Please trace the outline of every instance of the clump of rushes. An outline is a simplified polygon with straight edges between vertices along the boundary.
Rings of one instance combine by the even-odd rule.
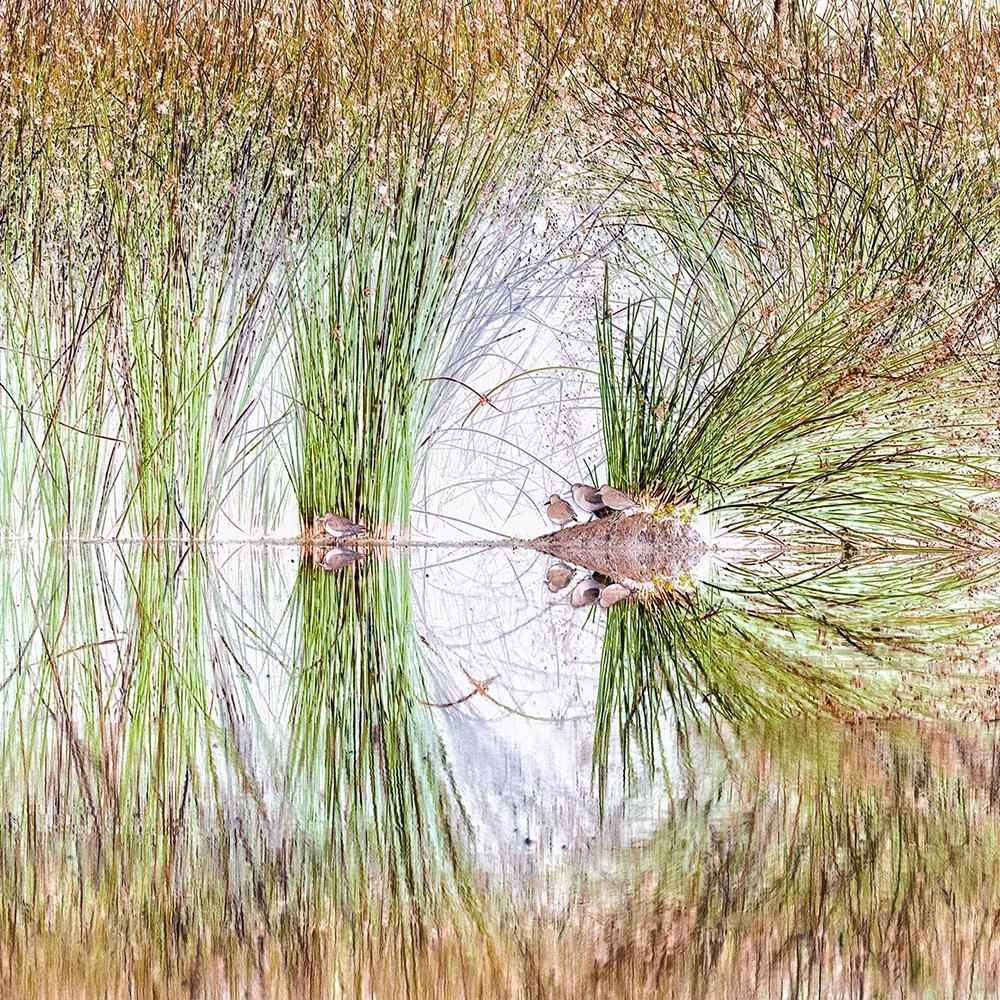
[[[2,319],[9,397],[0,478],[20,487],[3,526],[9,531],[40,518],[49,534],[133,533],[156,537],[212,531],[223,497],[258,479],[257,496],[281,497],[287,476],[278,461],[262,474],[281,431],[258,402],[257,373],[284,345],[274,300],[291,298],[301,307],[333,272],[356,275],[354,290],[341,289],[345,332],[373,327],[375,310],[413,309],[415,333],[372,348],[373,365],[412,349],[422,356],[412,372],[417,386],[432,352],[416,345],[441,315],[441,292],[461,265],[447,261],[485,191],[482,169],[503,170],[488,132],[509,135],[552,91],[573,17],[554,0],[539,0],[528,17],[510,19],[503,4],[468,11],[419,1],[394,11],[306,4],[289,9],[261,0],[237,11],[226,5],[174,11],[127,2],[111,16],[29,8],[9,13],[0,42],[0,244],[7,288]],[[303,480],[330,481],[311,430],[300,427],[304,455],[286,462],[298,480],[301,509],[334,505],[349,488],[310,492]],[[345,304],[375,280],[391,232],[405,250],[391,249],[372,303]],[[373,505],[374,520],[405,518],[397,498]],[[422,282],[420,294],[405,300],[400,281]],[[293,260],[291,289],[274,264]],[[315,207],[341,197],[322,220]],[[383,184],[395,202],[388,212],[381,203]],[[14,434],[28,443],[27,455],[11,443]],[[266,522],[275,511],[255,511]]]
[[[692,501],[731,530],[768,526],[799,540],[884,546],[973,545],[996,539],[998,531],[989,514],[969,508],[996,472],[988,444],[992,420],[980,385],[969,379],[967,365],[947,353],[876,345],[882,320],[894,304],[868,301],[864,314],[854,299],[848,308],[833,294],[808,311],[789,306],[785,320],[761,324],[760,298],[718,309],[710,295],[676,288],[665,303],[628,304],[620,332],[605,298],[598,321],[603,429],[611,476],[624,489],[657,497],[660,504]]]
[[[236,434],[252,408],[250,388],[262,360],[271,298],[266,291],[275,256],[273,219],[235,199],[216,207],[203,203],[222,173],[214,163],[150,166],[146,149],[132,151],[124,169],[140,179],[145,194],[128,189],[113,172],[84,178],[79,203],[57,209],[49,221],[39,220],[25,243],[8,241],[3,266],[3,315],[7,350],[8,399],[16,400],[28,480],[47,533],[91,537],[124,531],[158,537],[209,531],[218,515]],[[113,156],[104,146],[107,136],[96,135],[94,155]],[[176,176],[186,174],[186,190],[175,190]]]
[[[997,29],[973,17],[935,9],[915,18],[893,5],[872,4],[860,16],[864,30],[839,31],[839,16],[794,18],[775,32],[761,31],[757,16],[726,5],[712,8],[700,25],[682,8],[675,52],[609,45],[590,65],[605,82],[584,99],[600,97],[614,141],[608,168],[622,182],[627,210],[663,242],[642,264],[656,303],[625,308],[618,338],[606,303],[599,318],[606,441],[615,485],[658,492],[665,500],[692,499],[734,527],[779,522],[802,533],[879,544],[968,544],[997,537],[993,521],[969,511],[994,473],[995,380],[980,358],[993,356],[997,325],[998,190],[988,169],[993,153],[983,136],[996,134],[996,110],[981,99],[982,45]],[[942,94],[931,79],[947,65],[966,84]]]
[[[11,510],[4,527],[33,526],[36,508],[46,533],[90,537],[124,533],[159,537],[210,532],[241,456],[234,453],[254,412],[252,386],[274,326],[267,315],[273,295],[270,281],[285,194],[274,189],[279,167],[260,150],[269,145],[265,122],[236,123],[223,107],[198,109],[204,94],[175,85],[154,96],[142,84],[145,65],[119,76],[100,50],[71,110],[59,104],[60,86],[38,68],[51,87],[43,94],[23,94],[11,108],[19,127],[4,134],[3,156],[20,172],[6,193],[3,228],[3,317],[9,397],[23,443],[21,511]],[[52,66],[70,74],[89,53],[53,40]],[[164,78],[174,71],[161,24],[151,41]],[[23,114],[44,98],[47,111],[25,121]],[[236,136],[222,130],[223,120],[235,125]]]
[[[739,4],[675,4],[671,46],[662,46],[662,35],[641,30],[662,12],[655,4],[633,9],[629,31],[612,34],[577,78],[579,95],[592,115],[600,114],[608,135],[609,166],[627,168],[634,206],[660,223],[679,212],[700,216],[698,230],[669,235],[670,241],[716,243],[751,271],[794,271],[800,280],[837,285],[836,276],[864,269],[870,288],[891,283],[901,292],[900,305],[936,307],[991,286],[995,277],[990,250],[998,235],[995,207],[1000,195],[990,167],[999,153],[991,139],[1000,124],[1000,111],[986,94],[1000,27],[973,5],[963,10],[877,2],[851,14],[832,11],[827,18],[793,12],[773,31],[762,30],[759,12]],[[930,279],[943,279],[940,287],[925,287]]]
[[[407,524],[414,455],[432,376],[450,333],[450,319],[476,249],[470,235],[506,165],[506,143],[478,120],[483,112],[470,104],[440,113],[418,101],[400,122],[377,121],[359,129],[345,152],[346,168],[321,203],[322,210],[291,276],[292,347],[289,380],[297,413],[294,482],[303,524],[331,508],[370,525],[391,526]]]
[[[263,360],[274,319],[268,285],[275,259],[274,219],[236,202],[224,207],[205,208],[190,194],[179,203],[171,198],[146,213],[129,201],[116,205],[117,245],[124,254],[117,267],[116,322],[107,346],[115,374],[116,399],[131,472],[121,516],[145,535],[204,534],[214,526],[222,500],[235,436],[253,408],[252,386]],[[208,187],[211,176],[201,180]]]
[[[27,254],[20,264],[7,260],[0,266],[3,322],[7,354],[3,360],[6,422],[3,433],[6,445],[16,441],[21,445],[3,453],[7,491],[1,523],[11,531],[41,531],[50,536],[69,535],[91,537],[100,533],[101,520],[113,486],[111,459],[119,442],[105,423],[112,390],[105,361],[104,340],[109,330],[104,261],[100,254],[65,246],[45,254]]]

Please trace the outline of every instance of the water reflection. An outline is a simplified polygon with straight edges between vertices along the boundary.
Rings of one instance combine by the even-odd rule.
[[[458,802],[438,731],[430,710],[411,619],[409,566],[406,557],[368,558],[332,575],[302,563],[293,593],[296,670],[290,684],[288,804],[310,852],[309,891],[335,908],[349,930],[350,948],[343,961],[360,989],[372,971],[388,968],[404,982],[387,977],[397,994],[404,984],[416,996],[432,994],[423,965],[415,959],[431,939],[456,938],[483,924],[468,862],[469,829]]]
[[[52,546],[35,558],[23,549],[5,552],[6,653],[12,668],[4,686],[2,768],[5,822],[0,846],[9,978],[27,994],[67,975],[100,990],[126,972],[138,983],[200,974],[190,946],[207,928],[213,928],[213,951],[244,948],[252,938],[262,896],[265,832],[269,825],[267,776],[254,723],[259,694],[239,658],[246,636],[232,636],[239,605],[226,609],[219,600],[219,582],[203,555],[189,550],[119,550],[93,546],[74,551]],[[92,964],[86,956],[103,954],[109,963]]]
[[[7,669],[0,692],[3,820],[0,824],[0,977],[4,995],[184,995],[699,996],[914,994],[987,995],[1000,972],[996,929],[1000,777],[992,565],[939,556],[864,560],[830,555],[718,567],[699,588],[666,600],[573,608],[568,590],[550,591],[550,559],[532,551],[425,549],[371,556],[330,573],[286,548],[53,547],[38,552],[12,546],[0,557],[0,616]]]
[[[740,735],[725,726],[693,748],[699,767],[640,844],[614,851],[599,889],[583,874],[577,883],[589,902],[562,954],[591,956],[577,981],[584,989],[610,996],[735,996],[990,995],[997,976],[996,890],[998,749],[994,735],[914,722],[844,727],[832,720],[747,726]]]

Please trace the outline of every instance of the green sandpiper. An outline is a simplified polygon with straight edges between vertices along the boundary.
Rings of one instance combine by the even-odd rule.
[[[364,533],[367,529],[363,526],[354,522],[343,516],[328,512],[318,519],[323,531],[327,534],[335,538],[341,539]]]

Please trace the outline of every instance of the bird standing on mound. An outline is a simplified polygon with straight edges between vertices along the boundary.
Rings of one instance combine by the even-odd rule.
[[[606,609],[624,600],[632,595],[632,590],[627,586],[620,583],[614,583],[605,587],[602,591],[600,595],[599,601],[601,608]]]
[[[625,493],[606,484],[601,486],[599,493],[601,499],[604,505],[612,510],[619,511],[624,511],[631,510],[639,506],[637,503]]]
[[[364,533],[368,530],[363,526],[354,522],[343,516],[328,512],[317,520],[323,532],[335,538],[341,539]]]
[[[577,608],[587,606],[595,603],[599,600],[603,587],[597,580],[592,577],[588,577],[577,585],[571,594],[570,601],[572,607]]]
[[[572,491],[574,500],[579,508],[587,512],[594,513],[603,509],[605,505],[599,490],[586,484],[578,483],[572,485]]]
[[[558,562],[548,569],[546,576],[547,581],[550,592],[555,593],[567,586],[572,579],[575,572],[573,568],[562,562]]]
[[[560,527],[577,519],[575,513],[568,503],[556,494],[552,494],[546,504],[548,508],[548,518]]]

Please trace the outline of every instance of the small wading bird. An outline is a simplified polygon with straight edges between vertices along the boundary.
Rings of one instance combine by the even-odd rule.
[[[594,604],[599,600],[603,589],[602,585],[592,577],[588,577],[576,586],[571,594],[570,601],[572,607],[577,608]]]
[[[623,600],[631,596],[632,592],[630,588],[620,583],[616,583],[606,586],[601,592],[599,600],[601,608],[606,609]]]
[[[366,532],[366,528],[342,516],[329,512],[318,518],[318,523],[323,532],[335,538],[346,538]]]
[[[581,509],[588,512],[594,513],[603,509],[605,505],[600,493],[600,491],[591,486],[580,483],[572,484],[572,492],[574,500]]]
[[[548,518],[560,527],[572,521],[576,521],[576,517],[575,513],[568,503],[556,494],[552,494],[546,504],[548,508]]]
[[[553,593],[557,592],[567,586],[571,580],[575,572],[573,568],[564,563],[560,562],[550,567],[546,574],[549,590]]]
[[[637,503],[623,492],[606,484],[601,486],[599,493],[601,499],[604,505],[609,508],[616,511],[621,511],[630,510],[637,507]]]

